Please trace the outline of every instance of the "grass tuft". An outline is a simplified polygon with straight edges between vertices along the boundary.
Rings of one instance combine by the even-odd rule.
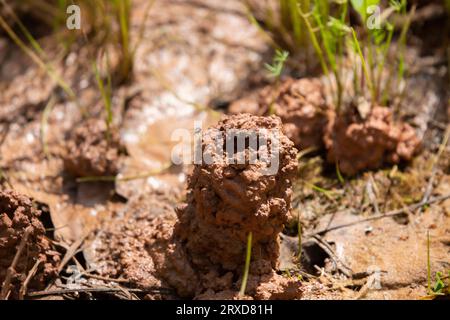
[[[348,1],[337,1],[333,7],[328,6],[321,0],[314,0],[308,11],[298,5],[299,16],[304,20],[304,24],[323,72],[328,78],[334,93],[334,104],[337,111],[348,104],[348,100],[357,101],[360,96],[365,97],[367,91],[371,105],[384,104],[389,102],[387,98],[391,93],[393,87],[399,96],[404,85],[406,72],[404,56],[406,44],[406,37],[414,11],[414,6],[408,14],[405,0],[397,1],[391,0],[389,5],[383,9],[379,16],[374,13],[372,5],[380,5],[380,1],[374,0],[353,0],[349,2],[360,17],[361,22],[357,30],[350,24],[348,14]],[[392,52],[391,47],[393,36],[395,31],[394,24],[389,22],[393,14],[407,16],[406,22],[402,27],[399,37],[399,50]],[[353,67],[353,95],[349,94],[344,102],[344,93],[347,89],[345,81],[349,62]],[[396,75],[391,70],[386,70],[385,66],[390,53],[399,67]],[[387,76],[387,81],[382,81],[386,76],[386,71],[392,73]],[[396,85],[392,85],[390,81],[397,81]]]
[[[266,63],[265,66],[266,68],[269,72],[271,77],[276,79],[275,86],[276,87],[274,96],[271,101],[269,105],[269,114],[271,115],[275,113],[275,111],[273,107],[278,94],[278,90],[280,85],[280,80],[284,66],[285,63],[289,56],[289,52],[285,51],[276,50],[276,53],[273,59],[273,63],[271,65]]]
[[[289,56],[289,52],[285,51],[276,50],[276,51],[275,55],[273,59],[273,63],[271,64],[265,63],[265,67],[268,71],[271,77],[278,79],[279,79],[282,73],[284,65]]]

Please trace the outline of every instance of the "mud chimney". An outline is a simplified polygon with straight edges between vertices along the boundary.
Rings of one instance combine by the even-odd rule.
[[[248,233],[253,233],[252,254],[252,264],[260,269],[261,273],[269,272],[276,267],[279,254],[279,234],[282,230],[290,207],[292,190],[291,185],[297,171],[296,150],[293,143],[281,132],[282,124],[278,117],[260,117],[247,114],[240,114],[227,117],[203,134],[202,143],[203,159],[201,164],[196,165],[188,183],[188,194],[187,203],[179,207],[178,213],[179,221],[175,227],[174,236],[184,243],[186,252],[196,268],[207,269],[214,265],[218,266],[224,270],[241,272],[244,261]]]

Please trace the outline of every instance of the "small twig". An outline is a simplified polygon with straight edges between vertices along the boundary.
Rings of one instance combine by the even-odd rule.
[[[366,282],[357,293],[356,299],[363,299],[367,294],[370,290],[375,280],[376,274],[377,273],[372,273],[374,274],[369,275]]]
[[[393,166],[393,167],[390,171],[387,176],[389,183],[384,194],[384,199],[382,206],[383,211],[385,211],[387,204],[388,196],[390,195],[393,185],[393,181],[394,175],[397,171],[398,167],[397,166]]]
[[[89,232],[86,232],[85,235],[80,238],[71,245],[70,246],[67,250],[59,266],[58,267],[58,274],[62,271],[66,264],[76,255],[77,251],[84,241],[89,234]]]
[[[406,205],[402,198],[398,193],[394,191],[393,194],[394,197],[400,204],[404,209],[406,214],[413,215],[413,212],[409,210],[409,209]]]
[[[373,216],[368,218],[353,222],[332,227],[316,232],[306,235],[306,237],[313,237],[316,235],[323,235],[330,231],[348,227],[358,224],[370,221],[396,216],[405,213],[406,210],[413,211],[422,206],[426,205],[430,205],[434,203],[440,202],[450,198],[450,194],[440,196],[430,199],[424,203],[422,201],[418,203],[402,208],[395,210],[390,211],[380,215]]]
[[[19,294],[19,300],[23,300],[28,288],[28,285],[33,276],[35,275],[38,268],[41,262],[44,262],[40,259],[38,259],[35,263],[31,270],[29,272],[25,280],[20,289]]]
[[[29,297],[33,297],[53,295],[61,295],[70,293],[85,292],[123,292],[123,288],[115,288],[101,287],[99,288],[78,288],[74,289],[70,288],[53,290],[39,291],[31,292],[26,295]],[[172,290],[168,288],[155,288],[153,289],[146,289],[144,290],[135,288],[127,289],[128,292],[146,293],[159,292],[172,292]]]
[[[349,278],[352,278],[352,275],[353,271],[341,261],[341,260],[334,252],[333,248],[325,241],[319,236],[314,234],[313,239],[315,239],[317,244],[327,253],[336,265],[336,266],[343,274]]]
[[[106,277],[101,276],[88,273],[84,272],[83,272],[80,274],[86,277],[98,280],[100,280],[108,282],[125,283],[130,283],[130,281],[126,279],[117,279]]]
[[[367,182],[366,186],[366,190],[369,200],[371,203],[376,214],[379,215],[380,215],[380,209],[379,211],[378,201],[376,195],[376,189],[375,182],[373,178],[372,174],[369,174],[369,179]]]
[[[86,271],[85,269],[74,255],[72,259],[74,261],[77,268],[81,273],[85,273]]]
[[[5,300],[7,297],[9,292],[9,288],[11,283],[12,277],[16,267],[19,261],[19,259],[26,245],[28,238],[32,231],[32,226],[28,226],[25,230],[23,237],[20,243],[16,253],[14,257],[10,267],[7,270],[6,276],[2,286],[2,289],[0,293],[0,300]]]
[[[134,295],[134,294],[130,292],[127,288],[122,287],[118,287],[122,290],[121,291],[125,296],[127,300],[132,300]]]
[[[314,265],[314,267],[320,274],[318,277],[320,282],[323,283],[325,279],[328,283],[328,284],[332,284],[334,288],[338,288],[340,291],[345,292],[353,292],[345,287],[342,283],[338,282],[329,274],[323,269],[325,268],[321,268],[316,265]]]

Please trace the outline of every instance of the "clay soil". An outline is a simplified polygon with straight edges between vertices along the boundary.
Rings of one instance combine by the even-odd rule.
[[[354,103],[342,114],[334,110],[324,78],[319,74],[297,74],[309,68],[287,68],[276,84],[267,74],[263,64],[270,63],[274,52],[260,31],[249,21],[242,1],[198,0],[194,1],[156,0],[147,17],[144,13],[147,1],[134,0],[130,12],[130,42],[137,45],[130,79],[112,82],[110,123],[92,66],[93,46],[80,36],[66,52],[51,28],[41,27],[33,31],[54,69],[74,91],[76,102],[4,32],[0,32],[0,299],[410,299],[433,298],[427,287],[429,279],[434,286],[437,271],[450,278],[450,150],[448,144],[450,109],[448,38],[439,41],[427,35],[442,35],[449,19],[444,9],[431,0],[418,6],[407,44],[408,81],[399,109],[376,106],[366,113],[363,102]],[[274,145],[266,130],[279,131],[279,170],[273,175],[260,174],[268,163],[226,164],[226,154],[210,148],[217,133],[226,141],[229,130],[254,130]],[[202,122],[201,149],[214,159],[215,163],[174,164],[171,157],[181,141],[172,139],[174,130],[185,129],[194,136],[194,123]],[[245,291],[240,293],[243,281],[248,237],[252,235],[252,251]],[[28,26],[40,17],[18,12]],[[235,152],[248,160],[249,144]],[[111,49],[112,66],[118,67],[119,54]],[[428,256],[432,279],[428,278]]]

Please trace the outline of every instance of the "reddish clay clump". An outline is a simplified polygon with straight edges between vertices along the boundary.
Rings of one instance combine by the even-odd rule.
[[[210,165],[204,162],[195,166],[192,174],[189,179],[187,203],[177,209],[178,219],[172,236],[167,240],[170,253],[156,259],[165,261],[160,266],[160,275],[182,295],[195,295],[207,293],[203,298],[223,295],[223,291],[237,288],[234,280],[242,276],[248,233],[253,233],[251,274],[261,280],[270,280],[279,284],[281,279],[274,272],[277,266],[279,253],[279,235],[288,216],[292,192],[291,183],[295,177],[297,168],[296,151],[293,144],[281,131],[281,120],[277,117],[259,117],[246,114],[227,117],[216,126],[207,130],[203,135],[202,148],[214,161]],[[266,137],[270,155],[276,144],[273,136],[263,134],[263,129],[274,130],[278,133],[279,166],[275,174],[264,174],[262,169],[267,168],[267,162],[259,160],[252,163],[246,160],[244,164],[228,163],[226,151],[210,148],[220,135],[225,142],[236,132],[252,132]],[[237,157],[241,153],[248,160],[251,147],[233,151]],[[257,293],[257,285],[248,287],[250,295]],[[174,274],[184,273],[187,278],[181,279]],[[296,295],[300,294],[297,286]],[[265,298],[271,298],[269,293]]]
[[[274,114],[280,117],[283,123],[283,129],[288,138],[292,140],[297,148],[302,149],[313,147],[320,148],[323,146],[323,131],[326,124],[326,111],[328,108],[326,101],[323,85],[319,79],[311,78],[295,79],[289,78],[278,87],[268,86],[248,96],[233,103],[229,108],[230,113],[235,114],[246,112],[257,115],[266,115],[270,113],[272,108]]]
[[[402,160],[410,160],[420,146],[420,141],[416,135],[415,131],[410,125],[403,123],[395,123],[390,109],[385,107],[375,106],[364,120],[356,111],[352,113],[350,112],[337,117],[335,113],[329,113],[329,120],[324,137],[325,145],[327,149],[327,160],[332,163],[338,163],[341,172],[349,175],[353,175],[362,170],[379,168],[385,163],[398,163]]]
[[[209,267],[211,263],[217,264],[225,270],[234,270],[242,265],[246,244],[247,233],[253,232],[254,243],[253,248],[259,255],[257,260],[265,260],[270,267],[275,267],[278,256],[278,247],[277,238],[285,223],[290,204],[291,191],[290,184],[296,173],[296,152],[291,141],[281,134],[280,139],[279,172],[274,175],[266,175],[260,172],[262,162],[251,164],[233,164],[226,161],[227,153],[218,154],[213,150],[214,163],[197,165],[190,177],[188,187],[190,194],[186,205],[179,210],[179,221],[174,234],[185,243],[190,256],[197,267]],[[234,130],[244,130],[281,129],[281,124],[276,117],[256,117],[244,114],[226,118],[215,127],[205,132],[203,139],[204,148],[212,144],[216,130],[222,134],[224,139]]]
[[[269,299],[287,299],[298,298],[301,292],[299,282],[279,275],[275,272],[278,264],[279,250],[279,235],[288,217],[292,193],[291,184],[297,172],[296,150],[293,144],[281,131],[281,120],[277,117],[262,117],[242,114],[227,117],[216,126],[205,131],[202,136],[203,160],[194,166],[193,172],[189,177],[187,201],[175,210],[164,198],[146,195],[145,201],[153,205],[130,205],[124,216],[104,228],[98,236],[95,247],[101,261],[108,261],[97,268],[104,275],[129,279],[139,287],[159,286],[173,288],[179,297],[203,299],[237,298],[244,267],[248,234],[252,232],[253,237],[250,273],[247,285],[246,298]],[[261,139],[256,146],[247,139],[241,150],[238,146],[231,153],[238,159],[241,154],[244,160],[241,164],[227,162],[229,152],[219,147],[240,133],[261,135]],[[251,150],[258,150],[267,157],[250,160]],[[278,169],[270,173],[267,169],[276,167]],[[136,207],[149,209],[137,211]],[[213,162],[206,162],[208,155]],[[218,137],[223,139],[216,145]]]
[[[175,203],[172,194],[153,192],[131,200],[125,210],[108,224],[103,226],[97,235],[93,245],[96,255],[95,269],[101,274],[113,278],[125,278],[135,285],[145,289],[152,287],[159,287],[163,285],[160,280],[155,277],[155,266],[149,251],[158,251],[154,245],[150,247],[148,243],[153,243],[153,240],[170,236],[176,220]]]
[[[39,219],[41,212],[34,207],[32,201],[28,198],[13,191],[0,191],[0,284],[5,285],[5,281],[8,271],[11,266],[22,241],[22,239],[26,239],[21,253],[12,271],[9,285],[4,292],[9,292],[9,298],[15,299],[19,296],[19,292],[24,282],[30,271],[36,263],[39,263],[35,273],[28,284],[28,290],[43,290],[48,280],[57,275],[57,266],[60,260],[60,254],[53,250],[49,241],[45,236],[45,230],[43,225]]]
[[[77,177],[96,176],[115,176],[118,172],[118,160],[123,148],[120,143],[119,136],[117,130],[107,130],[106,122],[96,119],[90,119],[79,126],[70,134],[66,144],[66,153],[64,157],[64,162],[65,168],[68,172]]]

